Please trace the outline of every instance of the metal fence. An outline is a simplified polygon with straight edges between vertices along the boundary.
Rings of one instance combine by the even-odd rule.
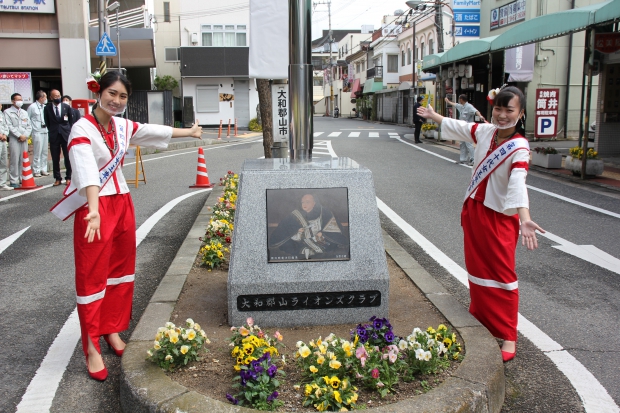
[[[133,120],[140,123],[149,123],[160,124],[170,126],[174,126],[173,109],[173,103],[172,91],[155,91],[133,91],[129,101],[127,110],[129,119]]]

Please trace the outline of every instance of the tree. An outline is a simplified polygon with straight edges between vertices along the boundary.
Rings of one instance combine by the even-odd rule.
[[[154,84],[157,90],[172,90],[178,87],[178,81],[170,75],[166,75],[162,77],[156,76],[154,80]]]
[[[273,136],[272,107],[271,103],[272,101],[270,81],[266,79],[256,79],[259,99],[260,115],[262,120],[263,140],[264,154],[265,158],[272,158],[272,153],[271,148],[273,145]]]

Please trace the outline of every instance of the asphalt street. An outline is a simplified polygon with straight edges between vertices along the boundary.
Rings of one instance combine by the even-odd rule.
[[[55,338],[75,306],[73,275],[72,223],[59,221],[47,211],[61,196],[59,188],[47,188],[0,203],[0,241],[26,228],[24,234],[0,254],[0,308],[3,315],[0,325],[4,332],[0,337],[0,391],[6,396],[0,400],[0,411],[14,411]],[[405,137],[413,131],[405,127],[352,120],[314,117],[315,152],[350,157],[373,172],[377,197],[454,262],[464,268],[463,239],[459,213],[472,169],[453,163],[459,159],[457,150],[426,142],[415,148]],[[540,249],[532,252],[520,246],[517,251],[521,314],[580,362],[600,383],[616,403],[620,405],[620,335],[618,274],[556,248],[558,242],[539,236]],[[555,236],[577,246],[591,245],[618,259],[620,251],[617,235],[620,231],[620,193],[576,184],[531,171],[527,183],[538,190],[529,191],[532,219]],[[504,411],[533,412],[583,412],[583,403],[570,381],[534,343],[520,334],[516,360],[506,364],[507,394]],[[130,330],[122,336],[127,338],[173,258],[208,195],[201,193],[182,201],[159,221],[138,249],[133,319]],[[185,149],[145,156],[147,184],[131,190],[135,205],[138,227],[167,202],[192,191],[187,187],[195,181],[196,150]],[[111,376],[103,384],[88,378],[80,345],[76,345],[51,407],[52,412],[119,412],[119,360],[107,348],[102,351]],[[433,257],[387,216],[382,214],[382,226],[467,308],[469,300],[467,288]],[[211,180],[216,181],[228,170],[239,171],[244,159],[261,157],[263,153],[261,141],[242,139],[234,143],[206,147],[205,155]],[[133,164],[124,167],[125,176],[133,177]],[[578,202],[573,204],[550,195],[558,194]],[[609,211],[611,215],[586,207],[593,206]]]

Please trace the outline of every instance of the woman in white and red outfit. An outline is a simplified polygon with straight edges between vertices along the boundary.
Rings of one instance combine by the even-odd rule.
[[[74,236],[77,305],[81,328],[83,348],[90,377],[99,380],[106,380],[107,372],[100,353],[99,340],[101,335],[118,356],[122,355],[125,345],[118,333],[128,328],[131,315],[135,270],[136,246],[136,227],[134,209],[129,190],[121,170],[124,154],[129,144],[162,148],[166,148],[171,137],[201,137],[202,131],[197,122],[191,129],[178,129],[159,125],[141,124],[113,116],[124,112],[132,88],[126,77],[118,72],[107,72],[98,82],[93,79],[89,80],[89,89],[100,96],[93,114],[80,119],[73,127],[68,142],[69,156],[74,169],[71,185],[65,193],[65,198],[51,210],[63,219],[75,213]]]
[[[522,244],[532,251],[538,246],[535,231],[546,232],[530,219],[526,179],[529,163],[529,145],[526,139],[517,132],[516,125],[523,116],[525,100],[521,91],[514,86],[494,91],[492,123],[477,124],[445,118],[434,111],[432,107],[418,109],[418,114],[441,124],[442,132],[447,139],[476,143],[472,180],[462,209],[461,222],[464,232],[465,258],[470,288],[470,312],[496,337],[504,340],[502,347],[502,356],[504,361],[512,360],[516,353],[518,310],[518,283],[515,268],[515,252],[520,230],[522,235]]]

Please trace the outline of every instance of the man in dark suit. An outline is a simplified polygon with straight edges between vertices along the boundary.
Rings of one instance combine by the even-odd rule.
[[[421,117],[417,114],[417,110],[421,105],[422,100],[424,99],[422,96],[418,96],[415,103],[413,107],[413,118],[415,130],[414,133],[415,143],[422,143],[420,140],[420,134],[422,125],[426,119]]]
[[[53,186],[57,186],[62,183],[62,179],[60,171],[60,153],[62,149],[66,171],[66,181],[67,187],[70,183],[72,171],[67,148],[68,139],[72,126],[75,122],[72,109],[69,105],[61,102],[61,93],[57,90],[53,89],[50,93],[51,102],[46,107],[44,111],[45,123],[48,128],[50,149],[53,165],[53,175],[55,179]]]
[[[65,95],[61,98],[63,103],[65,103],[71,107],[73,115],[73,123],[75,123],[81,118],[81,114],[78,109],[73,108],[72,105],[72,99],[69,95]]]

